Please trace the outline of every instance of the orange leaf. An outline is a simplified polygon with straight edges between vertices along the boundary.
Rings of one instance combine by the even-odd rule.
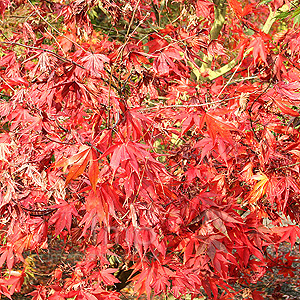
[[[55,165],[56,168],[62,167],[65,169],[70,165],[74,164],[70,169],[66,179],[66,185],[72,180],[83,174],[89,162],[88,176],[91,183],[92,188],[95,192],[98,179],[99,171],[99,167],[98,163],[97,154],[95,150],[91,147],[83,146],[80,152],[73,156],[69,158],[65,158],[58,161]]]
[[[98,182],[99,171],[99,167],[98,162],[97,155],[94,149],[91,149],[90,154],[89,170],[88,173],[89,179],[91,183],[92,187],[94,191],[96,190],[97,180]]]
[[[248,197],[249,204],[256,203],[265,193],[268,185],[269,179],[266,175],[262,173],[263,174],[254,175],[252,178],[252,179],[259,180],[255,185],[253,189],[250,193]]]
[[[230,6],[234,11],[236,15],[238,18],[243,17],[250,13],[252,10],[252,4],[249,4],[244,7],[244,10],[242,7],[241,3],[236,0],[228,0],[228,2]]]
[[[231,141],[231,137],[230,130],[233,131],[237,131],[237,129],[232,125],[227,123],[219,117],[212,116],[211,114],[206,113],[205,116],[205,120],[210,137],[215,141],[218,133],[223,139],[230,141]]]
[[[66,179],[66,186],[72,179],[76,179],[78,176],[82,175],[89,161],[89,151],[87,151],[77,163],[72,166],[69,171],[68,175]]]

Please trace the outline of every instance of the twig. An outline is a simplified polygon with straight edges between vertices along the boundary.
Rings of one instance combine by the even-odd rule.
[[[266,88],[255,98],[250,107],[248,111],[249,113],[250,119],[250,123],[251,129],[257,142],[259,142],[259,138],[257,136],[253,126],[253,121],[251,116],[252,114],[252,109],[254,104],[262,95],[266,93],[271,84],[271,81]]]
[[[88,52],[85,49],[76,42],[69,38],[65,35],[62,33],[47,21],[40,13],[36,7],[32,4],[30,0],[27,0],[28,2],[38,15],[41,19],[57,33],[61,36],[62,36],[68,40],[69,41],[73,43],[79,48],[83,51],[86,52]]]
[[[175,105],[159,106],[159,105],[151,107],[144,108],[138,109],[141,111],[155,109],[160,109],[177,108],[185,108],[200,107],[217,103],[223,102],[228,100],[230,99],[221,99],[221,100],[205,103],[198,104],[184,105]]]
[[[130,299],[121,291],[118,292],[122,294],[121,295],[126,299]]]
[[[117,117],[115,121],[115,123],[112,127],[111,129],[113,130],[118,124],[120,120],[120,114],[118,109],[117,112]]]
[[[147,156],[145,161],[143,170],[142,175],[140,179],[139,185],[134,199],[132,203],[135,203],[138,197],[140,190],[142,186],[143,181],[145,173],[145,169],[146,169],[148,161],[148,157]]]
[[[54,140],[51,138],[45,135],[44,137],[48,139],[50,141],[61,144],[66,145],[74,145],[74,143],[68,142],[66,142]]]
[[[45,28],[46,32],[51,35],[51,36],[54,40],[60,49],[64,54],[65,58],[67,56],[64,50],[55,37],[51,32],[46,29],[48,28]]]
[[[258,75],[253,75],[255,76],[252,76],[241,78],[235,80],[230,82],[228,85],[231,85],[237,82],[246,81],[244,80],[249,80],[253,79],[258,78]],[[236,71],[235,73],[237,73]]]
[[[230,83],[237,71],[241,65],[244,59],[242,59],[238,66],[237,66],[235,70],[232,74],[231,76],[227,82],[223,87],[221,91],[219,93],[217,97],[218,99],[219,97]]]
[[[284,166],[283,166],[276,168],[275,169],[275,170],[279,170],[280,169],[292,167],[300,164],[300,162],[299,162],[292,164]]]
[[[124,43],[121,47],[119,52],[116,58],[115,62],[116,64],[117,60],[121,57],[122,58],[125,47],[127,44],[130,38],[129,33],[134,20],[135,14],[139,4],[141,0],[138,0],[134,9],[131,20],[129,24],[125,38],[125,42]],[[112,65],[109,81],[108,104],[108,108],[107,127],[108,129],[110,126],[110,110],[111,94],[112,78],[115,68],[115,64]],[[140,25],[139,23],[138,27]]]
[[[103,154],[103,152],[89,142],[85,142],[83,143],[91,147],[101,154]]]
[[[126,44],[126,39],[127,39],[132,25],[133,23],[136,11],[141,0],[138,0],[134,9],[134,11],[133,11],[131,20],[129,24],[125,38],[125,42]]]
[[[0,78],[11,90],[15,92],[15,90],[1,75]]]
[[[12,202],[19,206],[23,210],[28,211],[31,216],[42,216],[47,215],[57,210],[57,208],[53,208],[39,209],[30,209],[25,207],[20,203],[12,199]]]
[[[59,59],[65,62],[67,62],[75,65],[83,69],[85,69],[86,68],[82,66],[72,60],[63,57],[55,52],[51,50],[45,49],[38,47],[28,45],[19,43],[17,42],[9,42],[1,41],[0,43],[8,44],[13,45],[20,46],[25,48],[34,49],[32,50],[37,50],[50,53],[57,57]]]

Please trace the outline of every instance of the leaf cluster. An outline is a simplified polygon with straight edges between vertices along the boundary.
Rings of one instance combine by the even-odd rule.
[[[200,0],[184,1],[112,0],[36,1],[4,1],[0,2],[0,13],[9,25],[12,19],[20,19],[9,33],[2,29],[0,68],[0,294],[13,300],[17,293],[28,293],[33,300],[53,300],[72,299],[81,300],[122,299],[129,284],[135,295],[151,297],[165,295],[169,298],[232,299],[240,296],[246,299],[265,299],[264,290],[258,288],[269,270],[278,269],[287,279],[297,271],[293,268],[294,256],[270,256],[269,249],[287,242],[295,249],[300,233],[300,175],[299,112],[300,90],[300,32],[297,24],[287,18],[283,27],[278,17],[285,7],[282,1],[216,1]],[[39,273],[39,262],[47,253],[52,255],[48,270]],[[28,292],[30,283],[35,283]]]

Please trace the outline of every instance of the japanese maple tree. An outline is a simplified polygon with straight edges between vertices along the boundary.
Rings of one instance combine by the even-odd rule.
[[[267,270],[277,267],[284,276],[294,276],[293,255],[271,257],[267,250],[288,241],[293,248],[300,235],[300,177],[299,107],[300,95],[300,35],[297,1],[179,0],[172,1],[158,0],[93,0],[57,1],[3,0],[0,5],[3,22],[16,21],[1,29],[0,85],[1,89],[0,116],[0,239],[0,294],[13,300],[17,293],[27,291],[32,299],[75,300],[118,299],[123,297],[122,289],[130,283],[139,297],[166,294],[170,298],[180,298],[186,295],[216,299],[232,299],[247,287],[244,299],[264,299],[263,291],[256,290],[254,284],[262,280]],[[48,252],[56,256],[56,264],[48,260],[49,268],[46,278],[33,279],[31,259],[35,254],[37,266],[41,256]],[[60,256],[64,253],[73,253],[73,260],[67,264]],[[54,250],[58,242],[62,249]]]

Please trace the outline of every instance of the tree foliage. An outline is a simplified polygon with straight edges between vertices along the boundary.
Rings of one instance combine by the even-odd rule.
[[[2,30],[0,68],[1,101],[0,106],[0,171],[1,181],[0,204],[0,264],[1,270],[0,293],[11,299],[30,282],[30,256],[35,253],[39,256],[51,250],[56,240],[63,244],[63,252],[78,251],[77,259],[68,269],[62,260],[49,273],[48,280],[42,280],[29,292],[34,300],[95,299],[120,299],[122,289],[131,281],[138,296],[167,294],[179,298],[187,294],[197,298],[203,294],[212,299],[233,299],[241,287],[247,287],[260,281],[268,269],[276,267],[286,276],[293,276],[293,256],[272,258],[266,249],[288,241],[293,247],[300,234],[299,224],[300,161],[299,126],[300,76],[300,33],[296,17],[296,2],[283,1],[193,0],[160,1],[138,0],[13,1],[6,0],[0,2],[0,13],[3,17],[3,23],[17,15],[18,21],[8,30]],[[248,294],[249,299],[263,299],[263,293],[253,288]],[[288,259],[288,266],[281,262]]]

